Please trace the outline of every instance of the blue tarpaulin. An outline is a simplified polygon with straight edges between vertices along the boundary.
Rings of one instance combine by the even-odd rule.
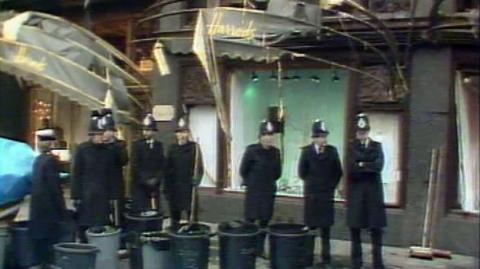
[[[28,144],[7,139],[0,137],[0,206],[4,205],[11,202],[17,201],[21,199],[30,192],[32,168],[34,160],[37,154]]]

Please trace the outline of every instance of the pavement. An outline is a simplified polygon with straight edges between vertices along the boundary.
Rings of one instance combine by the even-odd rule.
[[[453,255],[451,259],[443,259],[425,260],[409,258],[408,253],[408,249],[395,247],[384,247],[384,257],[386,269],[473,269],[479,269],[479,259],[473,257],[458,255]],[[344,269],[350,268],[349,263],[350,241],[332,240],[331,243],[333,262],[333,268]],[[219,263],[216,238],[212,239],[209,269],[220,269]],[[370,245],[364,244],[363,248],[364,252],[365,269],[371,269],[370,260],[371,260],[370,251]],[[316,253],[315,262],[316,265],[307,269],[319,269],[323,268],[320,264],[320,250],[318,246],[320,246],[319,238],[317,238],[315,253]],[[271,268],[267,259],[257,258],[256,269],[267,269]],[[128,264],[128,259],[124,259],[120,269],[137,269],[135,268],[130,268]]]

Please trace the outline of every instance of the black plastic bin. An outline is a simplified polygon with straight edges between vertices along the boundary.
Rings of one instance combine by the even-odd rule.
[[[34,244],[30,236],[27,221],[21,222],[15,222],[11,224],[9,228],[11,236],[11,240],[15,262],[15,266],[21,268],[26,268],[34,266],[39,264],[39,260],[34,250]]]
[[[163,228],[163,224],[164,216],[160,213],[156,211],[147,211],[140,213],[131,213],[125,214],[126,224],[126,232],[127,244],[130,255],[130,267],[137,269],[143,269],[142,246],[140,239],[141,234],[145,232],[150,232],[161,231]]]
[[[166,233],[160,232],[147,232],[142,234],[141,238],[142,246],[142,251],[143,265],[144,269],[175,269],[173,262],[173,257],[171,252],[171,248],[170,237]]]
[[[304,225],[294,224],[275,224],[269,226],[268,231],[270,246],[270,263],[272,269],[303,269],[311,265],[313,258],[313,247],[314,245],[312,241],[313,235]]]
[[[191,225],[184,225],[177,230],[169,230],[168,233],[171,238],[171,248],[175,269],[208,269],[209,258],[210,250],[209,251],[210,243],[210,226],[199,224],[193,224]]]
[[[220,268],[223,269],[255,269],[257,247],[258,237],[260,233],[260,229],[257,225],[238,221],[230,222],[221,223],[218,228],[219,244]]]
[[[87,244],[71,243],[61,243],[54,246],[55,254],[55,266],[62,269],[96,269],[95,265],[96,263],[96,257],[99,252],[98,248],[92,245]]]
[[[157,231],[161,231],[163,227],[163,223],[164,217],[161,213],[154,211],[147,211],[140,213],[129,213],[125,215],[126,221],[126,232],[134,232],[139,235],[144,232]]]

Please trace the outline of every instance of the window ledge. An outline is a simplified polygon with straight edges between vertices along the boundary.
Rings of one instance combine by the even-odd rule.
[[[474,220],[478,221],[480,218],[480,214],[478,213],[464,211],[460,209],[453,209],[447,214],[447,218],[459,220]]]

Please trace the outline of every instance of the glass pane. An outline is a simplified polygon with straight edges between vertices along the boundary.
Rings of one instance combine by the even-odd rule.
[[[401,161],[400,148],[400,135],[401,115],[392,113],[374,112],[376,113],[368,113],[370,119],[372,131],[370,135],[372,139],[382,143],[385,159],[385,164],[382,173],[382,177],[384,189],[385,201],[386,204],[391,204],[398,205],[399,201],[401,174],[400,165]]]
[[[463,77],[458,73],[456,84],[456,96],[458,136],[459,168],[459,201],[463,211],[478,213],[480,209],[480,179],[479,156],[478,152],[479,146],[479,107],[478,76],[472,77]]]
[[[205,187],[216,187],[217,169],[217,150],[218,146],[217,139],[217,120],[215,108],[212,106],[195,106],[190,111],[190,126],[193,140],[199,143],[202,153],[204,167],[205,172],[200,186]]]
[[[235,190],[241,190],[241,179],[238,172],[240,162],[246,146],[257,142],[259,122],[267,117],[267,107],[274,105],[278,106],[282,95],[286,113],[285,133],[283,139],[284,157],[282,178],[278,182],[279,190],[276,194],[284,195],[301,196],[303,192],[303,184],[297,174],[297,167],[301,147],[310,143],[310,132],[312,122],[318,118],[324,119],[330,132],[329,143],[337,147],[340,155],[344,156],[346,107],[347,99],[347,72],[337,72],[338,80],[332,80],[333,74],[331,70],[296,70],[287,75],[300,77],[298,79],[282,80],[282,88],[278,87],[277,81],[270,79],[271,72],[256,72],[259,78],[257,82],[252,81],[252,73],[246,72],[237,72],[232,76],[231,115],[233,140],[232,141],[232,175],[231,188]],[[282,149],[282,141],[281,136],[277,134],[277,146]],[[316,76],[319,80],[311,80]]]

